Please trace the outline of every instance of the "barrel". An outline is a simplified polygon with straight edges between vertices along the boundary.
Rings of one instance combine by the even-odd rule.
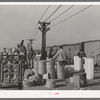
[[[53,61],[47,61],[46,63],[47,73],[51,74],[50,75],[50,79],[55,79],[55,62]]]
[[[65,79],[65,73],[64,66],[60,66],[58,61],[57,64],[57,78],[60,79]]]
[[[34,60],[34,70],[36,76],[38,73],[38,61],[36,60]]]
[[[52,89],[56,87],[55,80],[53,79],[48,79],[46,82],[46,86],[45,84],[46,88]]]
[[[43,75],[46,73],[46,60],[40,60],[42,61],[38,61],[38,74]]]

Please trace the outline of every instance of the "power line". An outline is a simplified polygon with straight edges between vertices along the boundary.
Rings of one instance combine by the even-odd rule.
[[[44,16],[48,10],[50,6],[51,5],[49,5],[43,14],[39,20],[41,20]],[[31,37],[35,34],[34,38],[35,36],[36,38],[36,34],[35,33],[38,26],[38,23],[37,23],[33,33]]]
[[[36,37],[39,32],[39,30],[37,30],[36,35],[35,33],[34,38]]]
[[[49,27],[53,27],[69,19],[75,16],[84,11],[92,6],[93,5],[91,5],[87,7],[74,14],[67,18]]]
[[[41,38],[41,34],[39,34],[36,40],[39,40]]]
[[[38,30],[37,37],[35,39],[37,40],[40,35],[39,33],[38,35],[39,31]]]
[[[74,5],[71,6],[66,10],[53,19],[49,22],[51,22],[55,20],[61,16],[72,8]]]
[[[51,16],[55,13],[56,13],[56,11],[63,5],[61,5],[57,7],[51,15],[49,15],[45,21],[48,21],[46,20],[50,19]]]
[[[38,23],[37,23],[35,28],[31,37],[32,38],[35,33],[36,30],[38,26]]]
[[[37,12],[37,10],[36,12],[37,8],[34,9],[32,8],[31,20],[31,23],[34,22],[36,17],[37,13],[35,14],[33,13]],[[33,20],[33,16],[34,14],[34,18]],[[34,10],[34,11],[33,12],[33,10]]]
[[[39,21],[42,19],[50,7],[50,5],[49,5],[41,17]]]
[[[33,25],[33,22],[35,22],[35,19],[37,15],[37,11],[36,11],[37,10],[36,8],[35,9],[33,9],[33,6],[32,6],[32,13],[30,14],[31,16],[30,17],[31,19],[30,20],[31,22],[30,22],[30,25]],[[36,14],[34,14],[36,12]],[[33,17],[34,17],[34,20]],[[32,32],[30,31],[30,32]],[[39,9],[39,8],[38,8]],[[34,10],[34,11],[33,11]],[[33,16],[34,15],[34,16]]]
[[[32,35],[31,34],[31,39],[35,33],[36,30],[38,26],[38,23],[37,23]],[[37,16],[38,12],[38,10],[36,14]],[[38,9],[39,11],[39,6]],[[36,19],[36,16],[35,17]]]

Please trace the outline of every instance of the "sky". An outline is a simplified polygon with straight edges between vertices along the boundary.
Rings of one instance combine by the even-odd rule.
[[[50,31],[48,31],[46,37],[47,35],[46,45],[49,46],[65,44],[79,43],[80,42],[91,40],[96,40],[100,39],[100,6],[98,5],[94,5],[87,9],[81,13],[73,17],[68,20],[64,21],[64,22],[53,27],[51,27],[53,25],[65,19],[90,5],[75,5],[67,12],[55,20],[51,22],[49,21],[54,18],[70,7],[72,5],[62,5],[64,6],[60,7],[58,11],[53,15],[50,18],[47,22],[50,22],[49,28],[50,26]],[[28,43],[27,39],[31,38],[35,38],[35,40],[33,44],[34,49],[40,49],[41,47],[41,33],[36,26],[37,25],[39,20],[45,11],[47,9],[48,5],[0,5],[0,48],[5,47],[16,47],[18,43],[20,43],[21,40],[25,40],[25,45]],[[41,20],[42,21],[43,21],[60,5],[50,5],[49,9],[47,11]],[[35,35],[36,33],[36,37],[34,37]],[[36,27],[36,32],[35,30]]]

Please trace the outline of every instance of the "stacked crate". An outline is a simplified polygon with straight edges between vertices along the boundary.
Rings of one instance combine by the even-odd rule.
[[[20,63],[19,65],[19,61],[15,61],[14,57],[19,56],[17,55],[10,55],[8,56],[13,56],[13,60],[12,58],[11,61],[8,59],[4,60],[3,57],[4,56],[6,56],[1,53],[0,56],[1,59],[0,64],[0,87],[18,87],[19,89],[19,85],[22,81],[22,77],[20,73],[22,73],[22,72],[21,68],[22,70],[21,66],[22,67]]]
[[[11,87],[9,86],[13,87],[14,86],[18,86],[19,78],[18,79],[19,75],[18,73],[19,65],[17,64],[5,64],[1,63],[1,81],[2,87]]]

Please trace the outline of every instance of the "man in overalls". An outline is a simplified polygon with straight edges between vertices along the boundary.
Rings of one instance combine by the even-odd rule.
[[[33,60],[36,55],[36,54],[33,49],[32,46],[29,46],[27,52],[27,56],[28,64],[28,68],[33,68]]]

